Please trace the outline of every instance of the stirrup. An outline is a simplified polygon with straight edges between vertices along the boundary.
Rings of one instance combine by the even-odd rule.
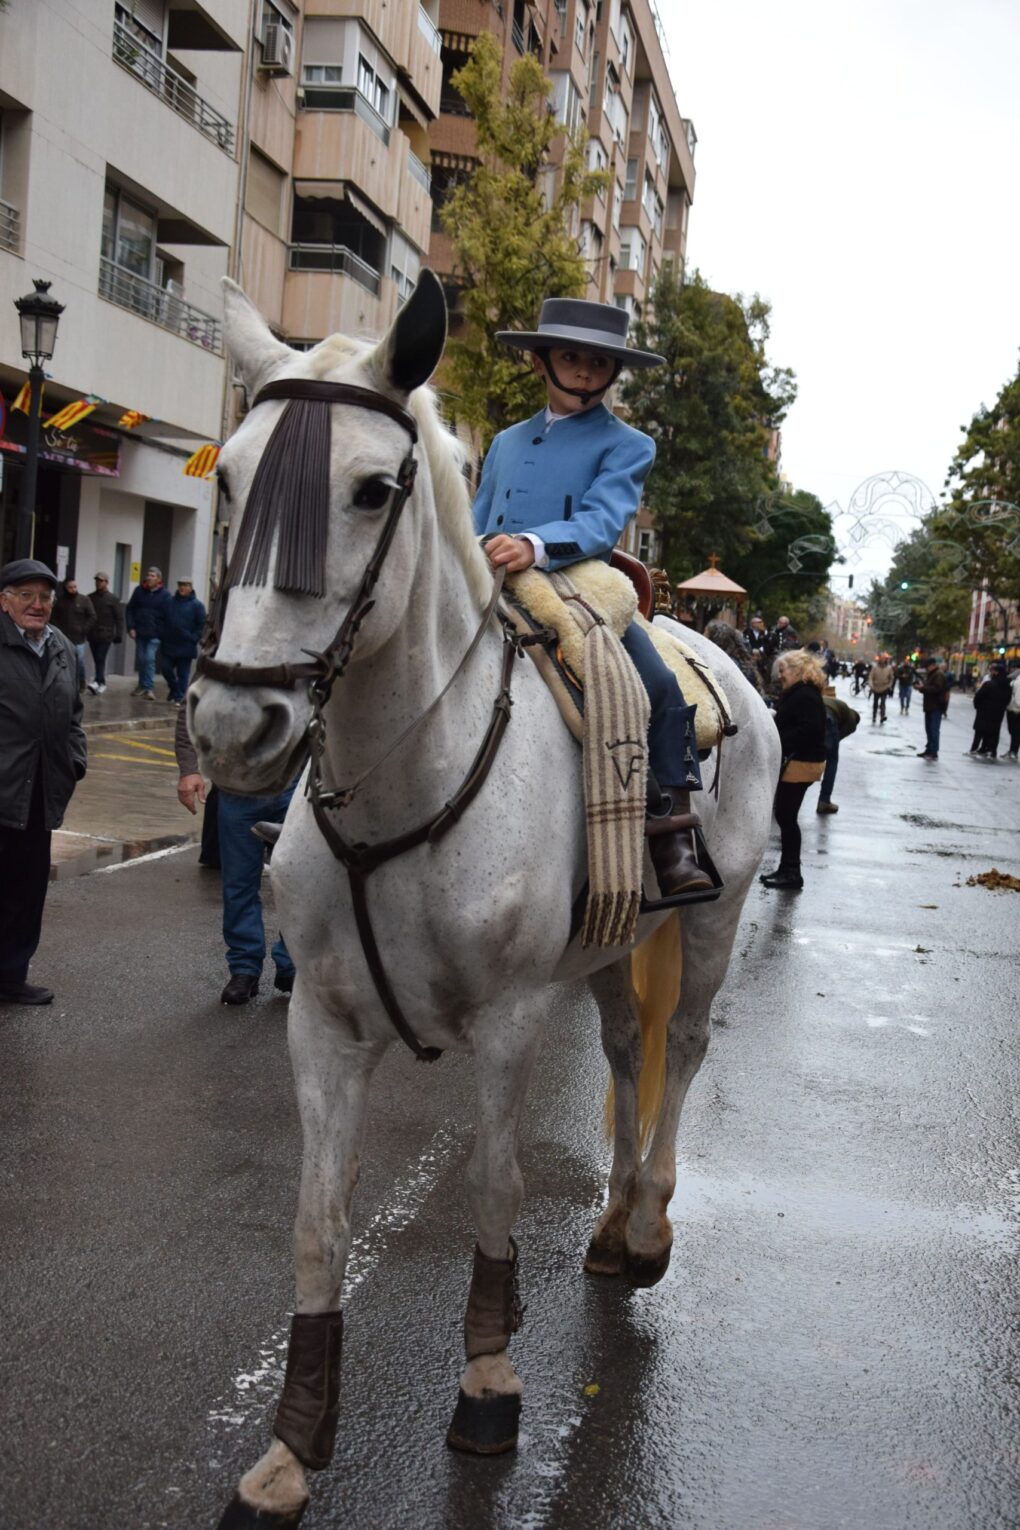
[[[724,883],[708,851],[699,820],[691,825],[690,830],[694,837],[696,856],[699,868],[705,872],[712,884],[711,888],[679,893],[668,897],[649,898],[643,887],[639,914],[653,913],[697,903],[716,901],[724,890]]]

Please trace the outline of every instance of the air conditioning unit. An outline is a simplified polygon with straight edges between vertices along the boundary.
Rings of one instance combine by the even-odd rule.
[[[290,75],[292,71],[294,42],[293,36],[282,24],[271,22],[266,25],[262,39],[262,54],[260,66],[261,70],[274,74]]]

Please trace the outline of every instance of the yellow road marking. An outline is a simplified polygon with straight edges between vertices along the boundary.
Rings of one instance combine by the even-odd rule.
[[[127,746],[175,758],[174,750],[150,744],[133,738],[108,734],[104,736],[113,742]]]
[[[95,751],[90,756],[95,759],[103,759],[121,761],[140,765],[166,769],[176,768],[174,760],[152,760],[131,755],[126,755]]]

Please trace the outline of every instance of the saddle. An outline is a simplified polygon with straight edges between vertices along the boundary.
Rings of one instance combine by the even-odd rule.
[[[722,686],[703,661],[675,635],[653,625],[648,618],[654,608],[654,588],[647,568],[637,560],[614,550],[612,565],[593,558],[569,566],[569,577],[587,603],[620,637],[633,619],[647,632],[659,654],[676,676],[687,704],[697,704],[695,722],[698,753],[705,758],[731,728],[729,707]],[[584,638],[573,617],[545,574],[533,568],[508,576],[504,606],[507,617],[522,635],[547,631],[548,643],[532,644],[526,650],[548,687],[571,734],[581,742],[584,706]]]

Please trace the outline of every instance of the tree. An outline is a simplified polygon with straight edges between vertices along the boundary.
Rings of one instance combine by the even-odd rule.
[[[752,608],[779,615],[786,614],[796,629],[802,633],[824,620],[824,602],[819,610],[818,596],[828,582],[830,568],[837,554],[831,517],[817,497],[807,491],[796,490],[771,500],[764,509],[761,527],[756,529],[749,550],[736,560],[729,573],[749,591]]]
[[[704,569],[712,552],[718,554],[724,571],[745,584],[756,579],[753,553],[760,542],[754,528],[761,518],[756,507],[773,499],[778,486],[775,467],[766,454],[772,430],[781,423],[797,392],[792,371],[771,366],[764,351],[769,335],[770,304],[756,295],[749,302],[712,291],[696,271],[683,284],[672,265],[664,266],[651,294],[649,315],[635,327],[635,344],[664,356],[665,366],[632,373],[621,390],[629,421],[656,439],[658,459],[646,486],[646,502],[661,538],[662,561],[675,581]]]
[[[518,354],[494,341],[497,330],[536,328],[541,299],[551,296],[583,296],[588,280],[588,265],[570,228],[582,201],[606,187],[609,174],[586,169],[583,134],[566,140],[561,162],[554,169],[553,142],[565,131],[549,110],[550,82],[533,56],[527,53],[515,62],[504,85],[501,49],[492,35],[484,31],[477,39],[467,64],[451,78],[475,120],[480,163],[472,175],[450,190],[440,216],[454,253],[453,280],[460,290],[461,327],[448,346],[442,380],[450,414],[478,434],[484,451],[497,431],[535,412],[545,399],[544,387]]]

